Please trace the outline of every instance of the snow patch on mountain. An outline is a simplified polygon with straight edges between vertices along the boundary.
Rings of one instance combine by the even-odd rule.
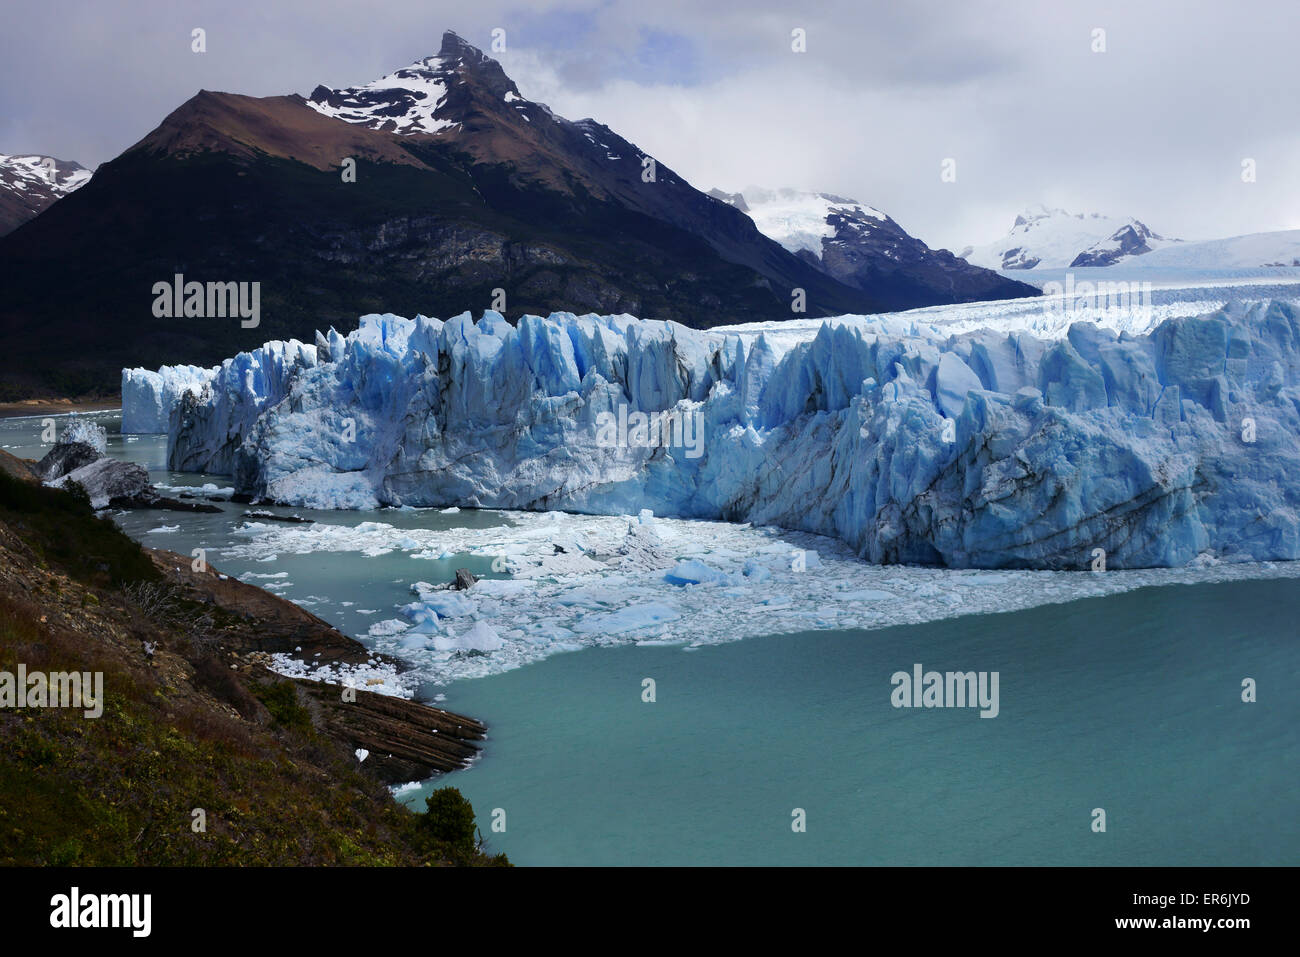
[[[835,237],[839,227],[831,222],[833,212],[856,218],[884,222],[889,219],[884,213],[870,206],[829,194],[789,189],[764,189],[750,186],[740,193],[746,210],[760,231],[793,253],[806,250],[821,259],[823,240]]]
[[[38,154],[0,154],[0,235],[11,231],[34,217],[54,202],[84,186],[92,178],[93,172],[76,163]]]
[[[963,261],[946,250],[934,250],[905,231],[898,223],[879,209],[834,194],[787,189],[766,189],[749,186],[743,194],[711,190],[709,195],[749,214],[759,231],[844,284],[872,294],[882,303],[895,309],[928,302],[972,302],[1033,296],[1032,287]]]
[[[421,133],[434,134],[456,126],[456,121],[436,116],[446,99],[451,64],[439,56],[430,56],[417,61],[409,66],[361,86],[336,90],[319,87],[307,102],[308,106],[324,115],[376,129],[405,134]]]
[[[1109,267],[1148,253],[1180,240],[1167,240],[1153,233],[1142,223],[1135,220],[1121,227],[1111,236],[1094,244],[1082,252],[1069,264],[1073,267]]]
[[[17,155],[0,154],[0,180],[5,188],[24,191],[46,188],[61,196],[72,192],[84,185],[91,179],[93,172],[74,162],[58,160],[52,157],[37,154]]]

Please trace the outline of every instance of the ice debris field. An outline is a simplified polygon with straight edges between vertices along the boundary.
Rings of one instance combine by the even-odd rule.
[[[410,698],[424,681],[435,684],[499,673],[561,652],[622,643],[685,645],[688,649],[751,637],[826,629],[869,629],[1064,602],[1162,584],[1211,582],[1247,578],[1300,576],[1296,564],[1209,564],[1196,568],[1092,572],[954,570],[864,564],[838,541],[771,528],[636,516],[588,516],[551,512],[510,514],[511,525],[434,531],[370,521],[357,525],[245,523],[221,556],[268,562],[286,554],[353,553],[361,560],[404,554],[417,567],[422,560],[465,554],[496,558],[510,577],[480,580],[464,592],[423,581],[415,567],[408,600],[395,608],[377,609],[368,636],[375,652],[391,654],[412,666],[401,673],[380,659],[357,666],[311,666],[286,655],[277,656],[276,669],[287,674],[356,685]],[[285,572],[268,572],[242,576],[283,595]]]

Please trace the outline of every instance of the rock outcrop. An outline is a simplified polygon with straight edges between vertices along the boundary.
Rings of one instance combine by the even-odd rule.
[[[72,472],[97,461],[104,454],[84,442],[63,442],[55,445],[35,466],[36,473],[44,482],[52,482]]]

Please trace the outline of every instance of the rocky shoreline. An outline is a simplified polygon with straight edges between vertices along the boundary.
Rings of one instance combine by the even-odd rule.
[[[338,685],[298,678],[282,679],[268,668],[273,654],[286,654],[310,665],[354,665],[382,663],[402,669],[400,661],[372,653],[365,646],[294,603],[220,572],[216,566],[208,565],[201,571],[194,570],[191,558],[166,550],[146,549],[166,581],[200,604],[221,609],[237,619],[226,626],[220,647],[232,670],[256,680],[292,680],[309,699],[326,733],[370,755],[363,765],[365,772],[388,784],[419,780],[467,766],[480,752],[475,742],[485,740],[487,728],[476,719],[411,701],[358,688],[346,690]]]
[[[167,586],[169,609],[180,602],[194,603],[196,615],[222,614],[224,627],[212,631],[208,652],[257,684],[284,679],[270,670],[271,655],[283,653],[311,666],[385,664],[401,671],[401,662],[371,653],[361,644],[295,604],[226,574],[206,562],[194,563],[189,556],[143,547]],[[486,727],[472,718],[371,692],[297,678],[289,678],[300,688],[322,731],[368,757],[362,764],[367,774],[388,784],[418,780],[466,766],[479,754],[476,742],[485,739]],[[7,473],[57,488],[75,486],[84,491],[93,508],[145,508],[214,513],[221,510],[211,503],[179,500],[158,495],[144,466],[111,458],[103,449],[103,436],[95,425],[72,425],[38,463],[6,456]],[[148,602],[161,609],[160,590],[150,590]],[[287,516],[284,521],[310,521]]]
[[[41,415],[87,414],[104,411],[112,411],[120,406],[120,396],[109,393],[101,397],[87,397],[71,398],[63,397],[22,399],[11,401],[0,402],[0,418],[17,418]]]

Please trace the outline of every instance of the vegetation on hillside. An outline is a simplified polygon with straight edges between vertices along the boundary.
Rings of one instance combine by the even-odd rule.
[[[110,522],[96,517],[85,497],[32,485],[0,472],[0,670],[103,672],[102,716],[88,719],[79,708],[0,708],[0,865],[319,865],[506,864],[504,855],[488,856],[478,839],[435,818],[414,814],[395,801],[384,786],[366,776],[348,746],[317,728],[310,705],[294,683],[256,669],[233,670],[221,659],[219,642],[191,640],[185,621],[207,617],[202,630],[219,635],[222,620],[198,608],[192,615],[156,614],[157,608],[186,609],[186,597],[160,602],[158,590],[166,588],[148,555]]]

